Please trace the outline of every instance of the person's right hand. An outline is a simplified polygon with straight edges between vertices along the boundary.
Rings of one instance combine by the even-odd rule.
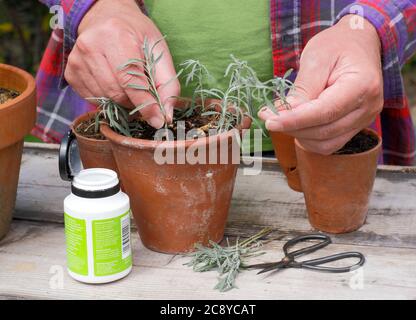
[[[70,54],[64,75],[67,81],[82,98],[99,97],[106,97],[127,108],[132,108],[143,103],[154,100],[150,93],[126,87],[130,83],[146,85],[145,80],[139,77],[127,74],[127,71],[144,72],[138,67],[132,66],[122,70],[118,68],[132,58],[143,58],[142,44],[146,36],[151,46],[163,36],[151,20],[141,12],[134,0],[120,0],[116,2],[112,0],[100,0],[95,3],[83,18],[78,28],[78,36],[75,45]],[[175,77],[176,73],[168,47],[164,40],[155,47],[154,53],[156,57],[163,51],[162,59],[157,63],[155,79],[157,87]],[[178,96],[180,91],[180,82],[176,79],[167,85],[160,88],[159,93],[166,109],[168,122],[172,121],[173,107],[176,100],[171,96]],[[140,112],[145,120],[156,129],[162,127],[165,120],[157,105],[155,104],[144,108]]]

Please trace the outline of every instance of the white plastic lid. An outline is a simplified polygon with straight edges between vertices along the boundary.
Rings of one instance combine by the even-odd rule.
[[[91,169],[86,169],[79,172],[74,178],[72,185],[76,188],[81,190],[90,191],[96,191],[110,189],[118,185],[119,181],[117,173],[112,170],[108,169],[100,168],[95,168]]]

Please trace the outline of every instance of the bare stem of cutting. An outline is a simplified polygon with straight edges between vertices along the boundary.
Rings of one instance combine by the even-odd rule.
[[[272,232],[272,228],[265,228],[255,235],[239,243],[239,238],[234,245],[230,245],[227,238],[228,246],[223,247],[216,243],[211,241],[210,244],[211,247],[205,247],[201,245],[196,245],[197,251],[190,254],[192,260],[185,265],[192,267],[195,272],[204,272],[213,270],[217,270],[220,274],[218,282],[214,289],[224,292],[235,288],[235,281],[238,273],[246,267],[245,259],[256,256],[263,254],[264,253],[258,251],[262,245],[261,239]]]

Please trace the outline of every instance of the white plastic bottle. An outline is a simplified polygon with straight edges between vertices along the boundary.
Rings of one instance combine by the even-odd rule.
[[[130,205],[128,196],[121,191],[118,177],[114,171],[106,169],[89,169],[81,171],[72,181],[72,193],[64,200],[66,247],[67,245],[67,265],[69,274],[78,281],[89,283],[106,283],[120,279],[129,274],[132,268],[132,258],[130,240]]]

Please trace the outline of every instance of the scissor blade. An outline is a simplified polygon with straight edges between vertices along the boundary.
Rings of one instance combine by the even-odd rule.
[[[273,264],[268,264],[270,265],[257,273],[258,275],[261,274],[269,272],[274,270],[278,270],[286,266],[287,264],[287,262],[285,261],[280,261],[280,262]]]
[[[267,268],[273,265],[273,266],[277,263],[263,263],[259,264],[251,265],[247,266],[248,269],[262,269]]]

